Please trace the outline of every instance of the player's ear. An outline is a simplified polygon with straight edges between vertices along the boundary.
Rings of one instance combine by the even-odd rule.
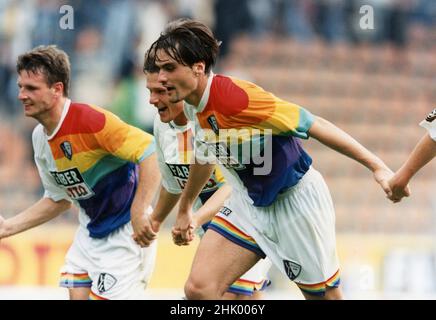
[[[53,89],[56,96],[58,97],[62,97],[64,93],[64,86],[62,82],[57,82],[52,85],[52,89]]]
[[[193,65],[194,73],[197,74],[204,74],[205,72],[205,63],[203,62],[198,62]]]

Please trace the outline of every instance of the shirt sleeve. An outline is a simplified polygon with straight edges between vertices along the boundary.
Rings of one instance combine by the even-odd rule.
[[[155,152],[156,148],[155,140],[153,136],[137,128],[126,123],[110,112],[105,112],[106,121],[104,129],[98,133],[96,137],[100,145],[103,149],[117,157],[130,162],[139,163]]]
[[[428,132],[431,138],[436,141],[436,109],[434,109],[420,124],[420,126],[424,127]]]
[[[279,98],[255,84],[247,81],[234,78],[219,77],[214,79],[207,108],[197,115],[203,128],[208,128],[213,125],[209,123],[213,115],[217,124],[220,129],[232,128],[239,129],[251,129],[255,135],[259,129],[259,133],[267,135],[292,136],[305,139],[309,138],[308,132],[314,121],[314,116],[306,109],[298,105]]]
[[[310,138],[308,132],[314,121],[314,116],[308,110],[301,106],[281,99],[271,93],[257,87],[246,89],[249,97],[249,104],[243,116],[249,119],[254,119],[258,123],[253,123],[253,127],[264,130],[266,134],[269,130],[272,135],[288,136],[292,136],[304,139]]]

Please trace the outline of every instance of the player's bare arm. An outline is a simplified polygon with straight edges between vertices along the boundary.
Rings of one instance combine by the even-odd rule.
[[[175,206],[180,198],[181,194],[175,194],[168,192],[162,185],[160,192],[157,204],[151,216],[151,219],[154,225],[156,226],[155,231],[159,231],[160,226]],[[175,244],[178,244],[180,236],[180,233],[173,234],[173,240]]]
[[[197,210],[193,216],[193,224],[195,228],[200,226],[213,219],[213,218],[223,205],[224,201],[229,197],[232,191],[232,187],[226,183],[217,190],[206,202],[202,207]]]
[[[54,218],[71,207],[71,203],[66,200],[61,200],[56,202],[49,198],[42,198],[33,205],[15,216],[8,219],[0,218],[0,239],[8,237],[22,232],[42,224]]]
[[[409,157],[403,165],[395,174],[393,178],[389,181],[392,191],[393,195],[393,199],[401,200],[401,198],[406,197],[410,195],[410,190],[408,190],[407,186],[410,180],[416,173],[436,156],[436,142],[431,138],[429,134],[426,134],[417,144],[412,152]]]
[[[190,172],[187,184],[182,194],[180,201],[179,209],[175,224],[173,228],[173,232],[180,232],[181,239],[188,242],[192,241],[194,236],[193,231],[194,228],[192,224],[192,207],[196,199],[211,175],[215,167],[215,164],[203,164],[195,163],[190,165]]]
[[[146,209],[150,206],[151,202],[160,182],[160,175],[156,157],[154,153],[139,163],[139,172],[138,185],[131,208],[131,218],[134,234],[133,236],[135,240],[142,248],[150,245],[157,235],[153,227],[149,214],[146,213]]]
[[[158,200],[152,214],[151,215],[151,219],[153,223],[156,227],[155,231],[159,231],[160,226],[164,221],[171,211],[175,206],[180,198],[181,194],[175,194],[168,192],[162,185],[161,187]]]
[[[309,130],[309,135],[327,146],[355,160],[363,165],[373,172],[374,179],[382,188],[389,199],[391,199],[392,193],[390,189],[388,181],[393,175],[393,173],[389,167],[378,157],[363,146],[348,134],[330,122],[320,117],[315,117],[315,121]]]

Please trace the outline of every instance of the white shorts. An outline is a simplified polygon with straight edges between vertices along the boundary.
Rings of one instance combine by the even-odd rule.
[[[277,199],[270,207],[255,207],[242,195],[235,191],[225,203],[224,207],[215,217],[209,227],[233,242],[256,253],[262,257],[267,256],[277,268],[299,286],[301,290],[314,295],[324,295],[326,286],[337,287],[340,281],[339,274],[339,264],[336,250],[335,229],[335,215],[332,201],[328,188],[319,172],[311,167],[297,185],[279,195]]]
[[[69,288],[86,287],[92,288],[89,299],[93,300],[112,299],[145,299],[145,291],[155,264],[157,241],[155,240],[150,247],[142,248],[132,239],[133,230],[130,222],[101,239],[91,238],[87,229],[81,226],[77,230],[74,240],[66,256],[65,264],[61,270],[60,286]]]

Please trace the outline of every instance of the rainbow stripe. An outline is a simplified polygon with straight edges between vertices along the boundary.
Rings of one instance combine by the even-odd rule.
[[[217,232],[223,236],[227,239],[255,253],[261,257],[261,258],[265,258],[267,256],[265,254],[252,237],[246,234],[229,222],[221,217],[215,216],[208,226],[208,229],[211,229]]]
[[[210,128],[208,121],[209,116],[214,116],[219,124],[219,129],[242,128],[271,129],[273,135],[290,136],[295,136],[301,138],[308,138],[308,131],[314,120],[313,115],[303,108],[295,104],[280,99],[271,93],[264,90],[260,87],[250,82],[220,75],[215,75],[210,90],[210,96],[207,104],[204,110],[196,115],[202,128]]]
[[[203,130],[204,136],[200,139],[211,145],[218,143],[228,149],[238,151],[233,160],[238,161],[241,166],[238,170],[232,169],[239,179],[239,183],[245,188],[254,205],[258,207],[270,206],[281,192],[297,184],[308,170],[312,162],[311,158],[304,150],[299,138],[305,139],[309,138],[308,132],[315,119],[310,112],[296,104],[282,100],[271,93],[250,82],[220,75],[214,75],[210,84],[209,95],[207,103],[201,106],[202,109],[193,116]],[[254,175],[253,170],[264,166],[268,168],[263,175]],[[259,156],[263,149],[265,158]],[[188,104],[187,108],[188,114],[191,107]]]
[[[152,136],[134,127],[130,126],[123,122],[113,114],[99,107],[76,103],[71,103],[70,107],[60,129],[54,137],[48,141],[58,170],[62,171],[73,167],[77,167],[84,177],[90,187],[94,187],[101,177],[119,168],[127,162],[138,163],[149,155],[155,150],[154,139]],[[66,140],[71,144],[73,156],[71,160],[66,157],[60,145]]]
[[[92,291],[91,291],[89,295],[88,300],[109,300],[109,299],[102,297],[96,294]]]
[[[303,291],[311,295],[324,296],[326,289],[326,287],[338,287],[340,283],[340,275],[339,268],[333,276],[332,276],[327,280],[323,282],[315,284],[305,284],[297,283],[298,287]]]
[[[62,273],[60,279],[59,286],[68,288],[87,287],[91,287],[92,285],[92,281],[88,274],[86,273],[80,274]]]
[[[270,285],[270,281],[266,279],[259,282],[255,282],[243,279],[239,279],[233,283],[229,288],[227,291],[232,293],[245,295],[250,296],[252,296],[255,290],[258,291],[263,291],[266,287]]]
[[[102,238],[130,220],[130,211],[137,185],[138,164],[155,151],[154,137],[136,128],[125,123],[113,114],[99,107],[76,103],[71,103],[59,131],[48,141],[56,166],[56,172],[51,173],[56,177],[63,177],[64,172],[72,172],[74,178],[59,180],[72,199],[77,200],[80,206],[90,219],[87,227],[92,238]],[[72,153],[64,150],[65,144],[71,147]]]
[[[180,163],[189,164],[191,161],[193,148],[192,141],[192,131],[189,129],[183,132],[178,132],[177,135],[178,144],[179,158]]]

